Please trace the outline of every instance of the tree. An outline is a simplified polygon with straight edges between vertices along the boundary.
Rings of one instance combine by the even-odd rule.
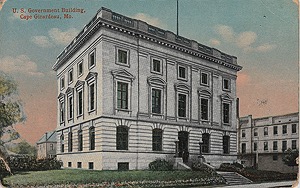
[[[23,154],[32,156],[36,156],[36,147],[33,146],[26,142],[27,141],[23,141],[19,143],[16,147],[12,149],[12,151],[18,154]]]
[[[7,170],[11,173],[11,171],[7,162],[8,154],[5,147],[4,148],[5,141],[4,143],[1,139],[7,127],[11,126],[19,122],[23,122],[25,120],[25,116],[23,112],[21,101],[18,98],[18,94],[17,85],[15,81],[3,73],[0,72],[0,160],[2,160]],[[11,137],[10,141],[15,139],[18,138],[19,134],[15,132],[10,132],[12,133],[9,133]],[[1,186],[1,181],[0,184]]]
[[[299,151],[297,150],[293,150],[289,148],[289,149],[284,152],[283,155],[282,159],[285,164],[289,166],[296,166],[298,165],[296,161],[297,158],[299,154]]]

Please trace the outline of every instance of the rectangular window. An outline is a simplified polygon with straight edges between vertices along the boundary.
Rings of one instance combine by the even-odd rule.
[[[118,50],[118,63],[127,64],[128,64],[127,59],[127,51],[119,49]]]
[[[254,142],[253,149],[253,151],[257,151],[258,147],[257,142]]]
[[[296,150],[297,148],[297,140],[292,140],[292,150]]]
[[[223,89],[226,90],[230,90],[230,80],[229,79],[225,79],[224,77],[223,82]]]
[[[264,149],[265,151],[268,150],[268,142],[264,142]]]
[[[186,79],[186,68],[182,66],[178,66],[178,77],[181,78]]]
[[[71,69],[70,71],[69,69],[68,76],[68,80],[69,84],[73,82],[73,69]]]
[[[129,169],[129,163],[127,162],[122,162],[118,163],[118,170],[121,171],[128,171]]]
[[[287,134],[287,125],[283,125],[282,128],[282,134]]]
[[[245,138],[246,136],[245,130],[242,130],[242,138]]]
[[[119,150],[128,150],[128,128],[124,126],[118,126],[117,129],[116,140],[117,144],[116,149]]]
[[[93,162],[89,162],[88,164],[89,168],[87,169],[92,169],[90,170],[94,169],[94,163]]]
[[[254,130],[254,136],[258,136],[258,131],[256,127]]]
[[[161,113],[161,90],[157,89],[152,89],[152,113],[156,113],[159,114]]]
[[[209,109],[208,104],[209,106],[209,100],[204,98],[202,98],[200,99],[201,107],[201,119],[204,120],[208,120],[209,118]]]
[[[80,61],[77,66],[78,73],[77,71],[78,74],[78,77],[82,75],[83,73],[83,61]]]
[[[223,103],[223,123],[225,123],[229,124],[230,122],[230,104],[226,103]]]
[[[94,83],[90,85],[89,88],[89,110],[91,111],[95,109],[95,85]]]
[[[279,127],[275,126],[273,128],[273,134],[276,135],[278,134],[278,128]]]
[[[264,136],[268,136],[268,127],[264,127]]]
[[[82,91],[78,91],[78,116],[82,115],[83,113],[83,91],[81,90]]]
[[[65,83],[64,78],[63,76],[60,80],[60,84],[61,90],[65,88]]]
[[[77,162],[77,168],[82,168],[82,162]]]
[[[128,85],[127,83],[119,82],[117,84],[117,108],[120,109],[128,109]]]
[[[277,141],[273,141],[273,150],[276,151],[278,150],[278,142]]]
[[[68,162],[68,167],[72,167],[72,162]]]
[[[285,152],[283,151],[287,150],[287,141],[282,141],[282,151]]]
[[[243,154],[246,153],[246,143],[242,143],[242,152]]]
[[[297,133],[297,125],[296,124],[292,124],[292,133]]]
[[[161,61],[156,59],[153,59],[152,62],[152,71],[154,72],[161,73]]]
[[[60,123],[63,123],[65,118],[64,116],[65,112],[65,108],[64,110],[65,106],[64,101],[60,101]]]
[[[182,94],[178,94],[178,116],[181,117],[186,117],[186,95]]]
[[[152,150],[155,151],[162,151],[162,130],[160,129],[153,129],[152,134]]]
[[[273,154],[273,161],[277,161],[278,159],[278,154]]]
[[[201,84],[206,85],[208,85],[208,74],[206,73],[201,73]]]
[[[52,144],[50,144],[50,150],[54,150],[54,145]]]
[[[69,114],[69,119],[72,119],[73,117],[73,96],[69,96],[68,98],[68,102],[69,108],[68,107],[69,113],[68,116]]]
[[[94,51],[90,53],[89,56],[89,68],[93,68],[94,67],[96,62],[95,59],[95,51]]]

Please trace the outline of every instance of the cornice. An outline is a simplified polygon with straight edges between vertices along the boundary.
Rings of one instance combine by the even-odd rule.
[[[99,31],[100,28],[105,28],[135,37],[138,39],[145,40],[180,52],[205,60],[209,61],[222,66],[233,70],[238,71],[242,69],[242,67],[236,64],[230,62],[226,62],[226,57],[229,56],[215,49],[211,48],[205,51],[204,49],[208,49],[209,48],[197,42],[198,50],[192,48],[191,41],[193,41],[180,36],[176,36],[174,41],[169,40],[163,35],[155,35],[148,31],[148,33],[132,27],[110,20],[98,17],[99,10],[96,15],[64,50],[57,58],[56,62],[52,67],[55,71],[62,65],[88,40],[92,37],[95,32]],[[213,55],[212,50],[216,50],[225,56],[225,60],[222,59]],[[148,25],[148,29],[156,27]],[[162,29],[156,28],[158,30]],[[139,20],[138,25],[140,21]]]

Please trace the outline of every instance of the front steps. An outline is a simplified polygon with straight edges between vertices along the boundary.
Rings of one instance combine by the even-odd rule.
[[[236,185],[251,184],[252,182],[252,181],[245,177],[235,172],[223,172],[217,171],[218,174],[222,176],[225,180],[227,185]]]

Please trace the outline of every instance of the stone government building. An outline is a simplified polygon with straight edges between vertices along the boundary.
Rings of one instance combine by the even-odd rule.
[[[238,153],[238,157],[242,164],[246,166],[252,166],[256,167],[260,170],[276,171],[283,172],[297,172],[299,168],[295,167],[290,167],[285,164],[282,159],[283,153],[288,149],[294,150],[299,149],[299,116],[298,118],[299,112],[295,113],[287,114],[284,115],[255,118],[251,115],[240,118],[238,130],[238,140],[239,146]]]
[[[237,108],[236,85],[237,71],[241,70],[241,66],[237,65],[237,58],[189,39],[176,35],[171,32],[150,25],[142,21],[129,18],[102,7],[93,18],[76,37],[59,55],[53,68],[57,73],[58,91],[57,154],[57,158],[62,161],[64,167],[105,170],[128,169],[148,169],[148,164],[158,158],[173,159],[177,148],[177,155],[184,158],[185,162],[198,157],[200,151],[199,142],[202,142],[202,151],[205,161],[216,167],[225,162],[232,162],[237,160]]]

